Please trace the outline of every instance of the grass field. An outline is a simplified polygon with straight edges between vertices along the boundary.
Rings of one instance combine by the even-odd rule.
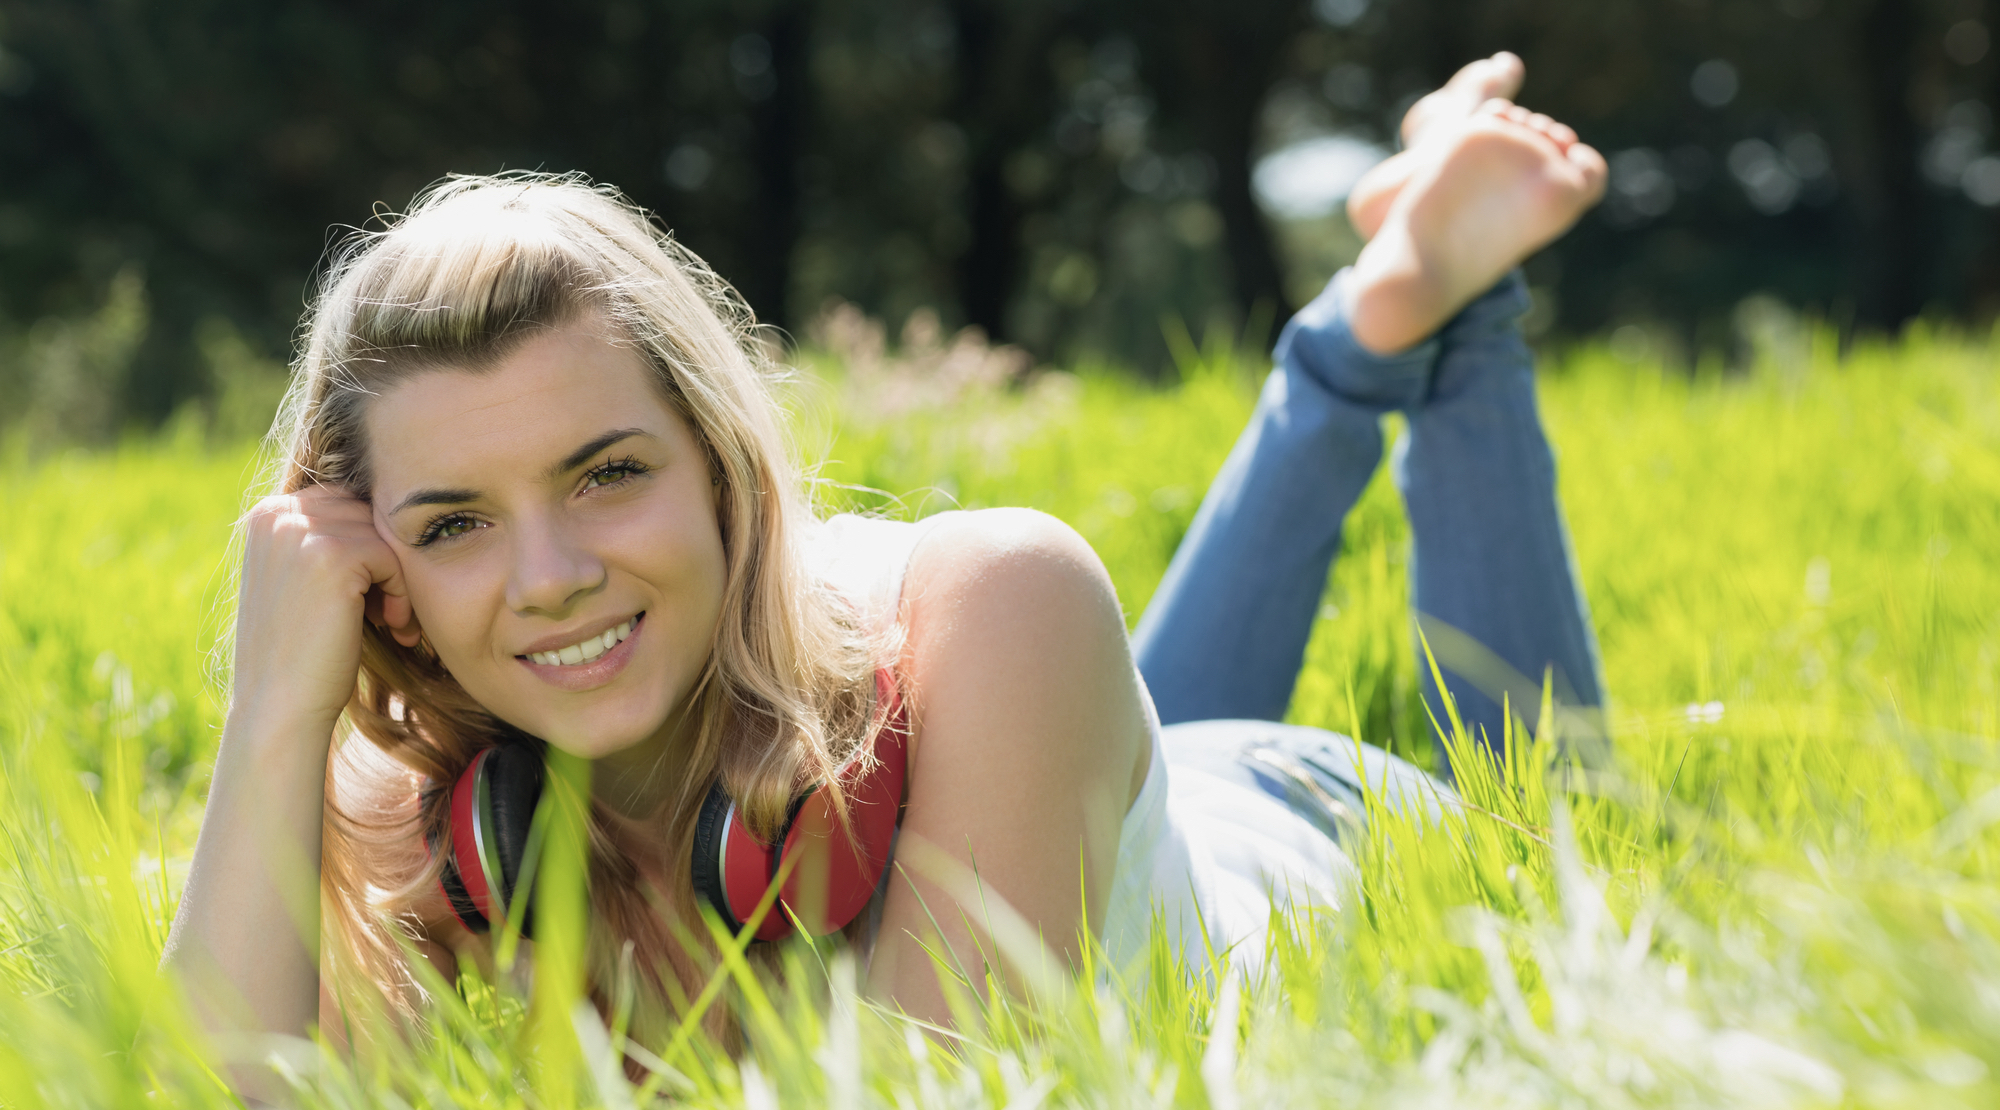
[[[736,973],[720,995],[741,1012],[754,1048],[739,1067],[696,1038],[656,1045],[653,1079],[635,1092],[610,1064],[614,1028],[477,987],[439,1003],[429,1036],[362,1066],[290,1052],[303,1100],[337,1106],[642,1105],[656,1093],[690,1104],[769,1106],[1992,1106],[2000,1097],[2000,619],[2000,363],[1989,344],[1917,331],[1892,346],[1808,344],[1745,375],[1668,375],[1585,349],[1548,368],[1542,397],[1614,701],[1615,763],[1587,774],[1548,775],[1549,747],[1520,745],[1509,767],[1461,783],[1475,807],[1432,829],[1380,814],[1360,855],[1362,886],[1342,913],[1282,930],[1263,980],[1155,975],[1144,989],[1059,981],[1030,999],[985,998],[986,1026],[948,1051],[858,1001],[846,960],[802,947],[782,988]],[[207,656],[221,621],[224,547],[252,456],[248,446],[213,445],[191,424],[114,450],[0,459],[0,1107],[230,1105],[153,972],[193,837],[220,714]],[[1250,368],[1221,351],[1187,352],[1179,384],[1151,389],[1110,374],[1050,375],[1028,388],[913,400],[894,420],[853,417],[900,407],[859,379],[801,388],[799,429],[835,503],[922,513],[956,505],[1030,504],[1064,517],[1098,547],[1135,620],[1254,396]],[[1433,746],[1414,688],[1404,574],[1408,545],[1394,491],[1378,479],[1352,520],[1291,715],[1429,760]]]

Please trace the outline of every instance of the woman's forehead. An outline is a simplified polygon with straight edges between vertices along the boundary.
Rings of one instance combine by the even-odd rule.
[[[564,327],[531,337],[491,366],[461,369],[448,366],[416,373],[375,397],[366,408],[368,454],[376,501],[394,503],[403,487],[496,480],[515,474],[537,474],[610,428],[637,428],[663,438],[684,425],[659,394],[650,365],[634,346],[610,341],[594,327]]]

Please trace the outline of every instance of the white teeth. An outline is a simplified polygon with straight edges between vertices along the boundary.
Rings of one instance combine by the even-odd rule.
[[[599,635],[555,651],[530,653],[528,658],[535,663],[546,665],[574,665],[594,660],[630,636],[633,629],[633,621],[627,621]]]

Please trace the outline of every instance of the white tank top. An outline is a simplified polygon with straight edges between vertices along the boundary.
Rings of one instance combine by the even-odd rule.
[[[1111,965],[1130,971],[1145,956],[1155,911],[1191,968],[1205,969],[1210,949],[1249,971],[1261,965],[1272,908],[1332,911],[1349,895],[1353,867],[1333,841],[1274,797],[1189,767],[1169,767],[1161,745],[1159,724],[1149,695],[1144,700],[1153,744],[1149,770],[1123,821],[1102,938]],[[904,573],[918,544],[944,513],[913,524],[842,514],[815,526],[808,548],[816,570],[877,620],[896,620]]]

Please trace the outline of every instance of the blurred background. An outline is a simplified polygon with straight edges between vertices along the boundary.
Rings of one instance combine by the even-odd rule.
[[[1338,209],[1348,183],[1391,149],[1402,109],[1468,59],[1507,47],[1528,60],[1524,103],[1568,121],[1611,159],[1608,201],[1528,269],[1537,300],[1529,328],[1543,344],[1599,335],[1632,361],[1731,363],[1757,336],[1805,313],[1853,333],[1894,330],[1924,313],[1982,323],[2000,309],[2000,155],[1988,152],[2000,75],[1984,0],[570,0],[562,4],[297,0],[0,0],[0,423],[70,440],[104,439],[196,409],[223,430],[262,431],[317,266],[340,235],[448,172],[576,169],[625,189],[740,288],[763,318],[804,339],[842,303],[899,328],[914,315],[932,328],[974,326],[1048,364],[1108,363],[1159,374],[1178,333],[1259,345],[1359,247]]]

